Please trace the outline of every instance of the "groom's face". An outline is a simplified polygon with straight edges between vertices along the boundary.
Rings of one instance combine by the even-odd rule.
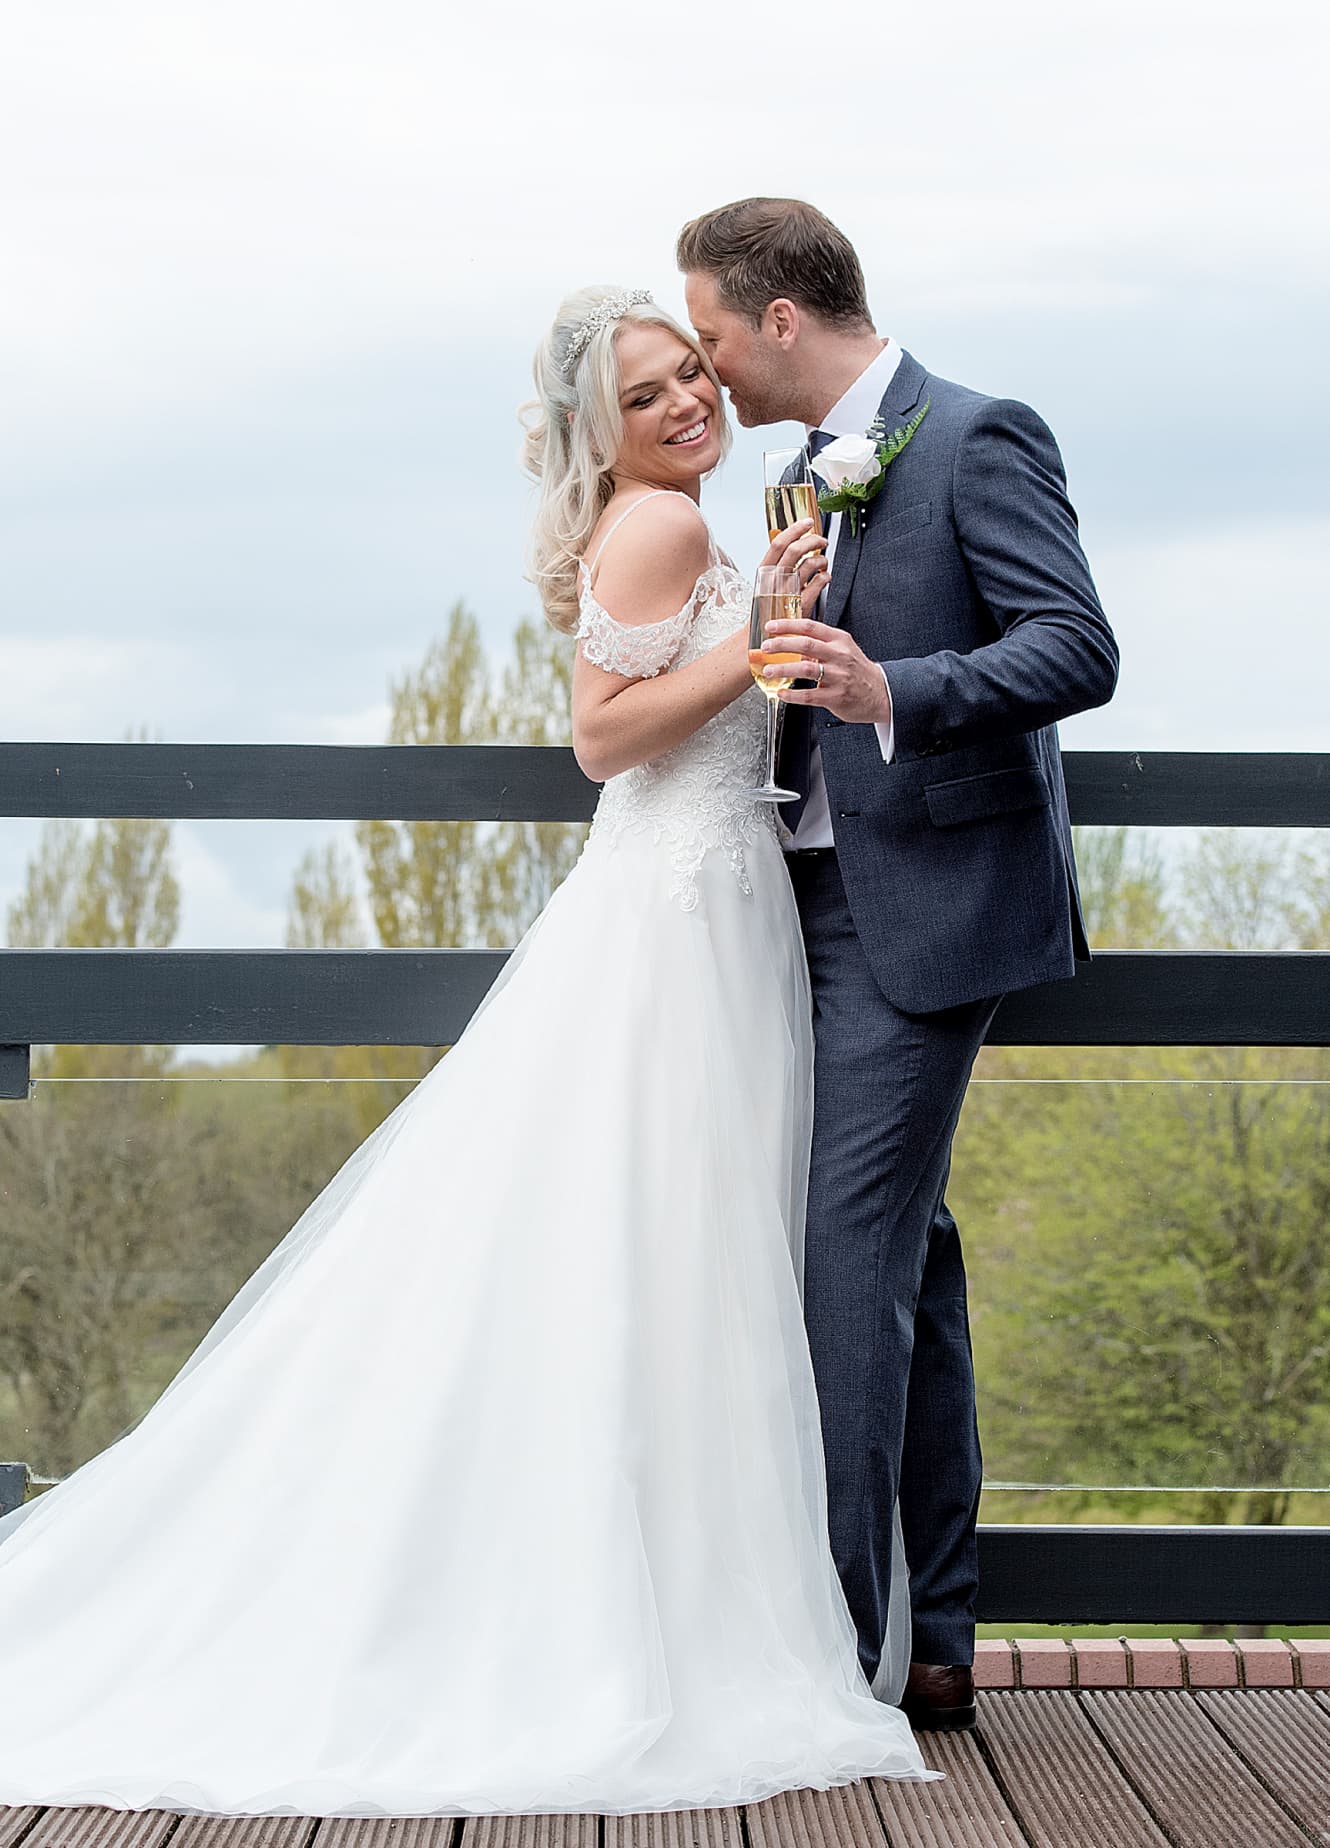
[[[736,420],[746,428],[785,420],[791,413],[785,402],[784,366],[780,343],[767,331],[766,318],[758,328],[744,315],[722,304],[714,279],[703,273],[691,273],[685,276],[685,294],[689,315],[700,342],[730,396]]]

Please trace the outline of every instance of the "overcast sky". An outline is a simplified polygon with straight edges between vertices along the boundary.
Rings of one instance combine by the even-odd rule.
[[[534,599],[521,574],[530,496],[517,468],[515,407],[528,394],[530,355],[563,292],[593,279],[644,285],[681,311],[672,239],[687,216],[751,192],[800,193],[827,209],[860,249],[878,322],[935,372],[1035,404],[1059,435],[1087,549],[1124,655],[1116,702],[1063,728],[1068,747],[1325,749],[1330,656],[1324,588],[1330,569],[1327,178],[1322,9],[1303,4],[1045,3],[753,7],[717,0],[700,14],[667,8],[228,0],[226,6],[55,3],[9,14],[1,89],[0,738],[114,739],[136,725],[171,740],[379,741],[388,679],[418,660],[457,597],[474,608],[498,658]],[[178,828],[186,944],[279,944],[291,869],[318,826],[221,823]],[[743,434],[707,501],[725,544],[746,564],[762,550],[757,463],[772,433]],[[0,905],[16,892],[37,824],[0,821]]]

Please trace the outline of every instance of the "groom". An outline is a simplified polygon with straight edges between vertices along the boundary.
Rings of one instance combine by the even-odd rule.
[[[874,328],[855,250],[822,214],[801,201],[755,198],[721,208],[685,226],[677,247],[691,319],[744,426],[802,420],[815,456],[838,437],[861,438],[878,416],[888,434],[924,415],[852,526],[843,512],[829,517],[830,581],[818,619],[771,625],[807,664],[786,699],[781,778],[802,796],[782,812],[812,981],[816,1030],[815,1119],[805,1257],[805,1311],[825,1434],[831,1542],[870,1683],[878,1674],[887,1620],[894,1510],[898,1498],[910,1579],[912,1658],[902,1705],[916,1727],[958,1729],[974,1725],[973,1658],[980,1458],[961,1245],[944,1197],[953,1135],[974,1058],[1005,992],[1073,974],[1075,957],[1087,957],[1055,722],[1111,698],[1119,659],[1080,545],[1055,439],[1031,409],[941,380]]]

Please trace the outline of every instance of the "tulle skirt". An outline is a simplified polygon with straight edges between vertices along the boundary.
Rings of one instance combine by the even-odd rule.
[[[748,892],[721,854],[707,857],[692,911],[672,899],[669,858],[645,836],[595,841],[519,947],[460,1042],[346,1164],[234,1300],[157,1403],[129,1434],[0,1526],[0,1802],[327,1816],[650,1810],[750,1802],[787,1788],[924,1773],[905,1719],[868,1691],[828,1545],[819,1418],[800,1310],[798,1264],[811,1112],[810,1004],[793,900],[774,839],[748,849]]]

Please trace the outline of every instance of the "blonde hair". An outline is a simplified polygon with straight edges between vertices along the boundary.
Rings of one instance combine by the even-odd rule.
[[[660,307],[611,285],[590,285],[566,297],[536,354],[533,371],[538,397],[519,412],[525,425],[522,465],[540,486],[539,502],[529,544],[527,577],[537,588],[547,620],[562,633],[574,633],[579,620],[577,569],[591,534],[613,491],[612,471],[623,436],[616,340],[620,328],[629,322],[663,327],[694,353],[716,390],[722,455],[729,449],[730,437],[717,374],[693,335]],[[609,304],[626,301],[622,313],[609,313]],[[597,323],[587,338],[587,322]]]

